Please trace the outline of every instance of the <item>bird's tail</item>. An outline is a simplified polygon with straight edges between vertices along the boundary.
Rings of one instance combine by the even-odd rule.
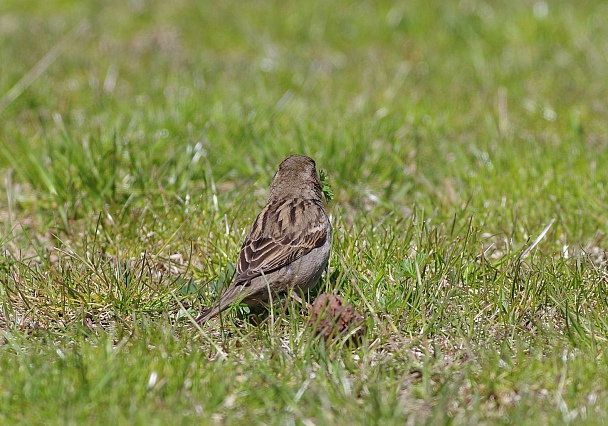
[[[207,308],[205,308],[196,318],[196,323],[200,325],[204,324],[206,321],[212,318],[220,313],[219,305],[216,306]]]
[[[213,306],[206,308],[197,316],[196,321],[200,326],[210,319],[216,316],[222,312],[230,306],[235,300],[239,294],[239,291],[237,291],[233,288],[229,288],[220,298],[219,302]]]

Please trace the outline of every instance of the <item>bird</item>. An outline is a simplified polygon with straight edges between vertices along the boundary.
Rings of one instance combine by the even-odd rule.
[[[197,324],[202,324],[221,313],[236,301],[246,304],[254,311],[266,305],[275,297],[283,295],[292,290],[305,292],[312,289],[316,286],[327,267],[331,248],[332,226],[323,204],[323,191],[314,160],[308,156],[295,154],[287,157],[279,166],[270,184],[268,201],[255,220],[241,247],[236,264],[236,271],[233,281],[221,294],[218,302],[210,307],[203,309],[196,319]]]

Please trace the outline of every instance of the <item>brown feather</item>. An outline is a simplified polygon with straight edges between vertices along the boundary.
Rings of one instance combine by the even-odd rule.
[[[327,237],[327,232],[325,226],[314,226],[318,224],[323,224],[327,219],[321,202],[315,200],[293,199],[269,203],[259,215],[243,244],[237,263],[236,284],[241,285],[254,278],[263,274],[267,274],[288,264],[300,258],[308,253],[313,249],[323,245]],[[275,222],[280,226],[260,227],[256,225],[260,221],[264,223]],[[275,231],[270,234],[269,229]]]

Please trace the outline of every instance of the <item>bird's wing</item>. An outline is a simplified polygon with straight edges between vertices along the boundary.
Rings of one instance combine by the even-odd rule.
[[[328,219],[320,201],[299,199],[288,199],[269,203],[257,217],[241,249],[238,260],[235,282],[236,285],[246,285],[251,279],[263,274],[267,274],[289,264],[305,255],[315,248],[321,247],[326,241],[328,237]]]

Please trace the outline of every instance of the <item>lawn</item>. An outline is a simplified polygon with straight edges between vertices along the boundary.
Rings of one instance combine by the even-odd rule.
[[[608,197],[608,3],[600,1],[347,1],[131,1],[3,0],[0,7],[0,424],[307,424],[606,424],[608,420]],[[319,291],[339,294],[364,317],[365,332],[358,344],[347,337],[328,343],[317,336],[308,312],[292,299],[276,306],[261,325],[244,320],[236,309],[198,328],[192,320],[203,307],[212,304],[231,279],[241,243],[268,196],[268,185],[279,163],[292,152],[311,156],[328,176],[335,198],[326,205],[334,230],[330,265]]]

